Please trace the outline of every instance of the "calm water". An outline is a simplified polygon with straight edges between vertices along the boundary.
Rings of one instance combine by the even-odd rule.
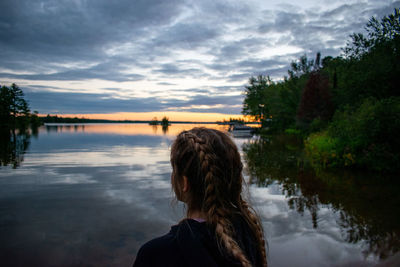
[[[169,182],[171,169],[169,162],[170,145],[177,133],[194,125],[172,125],[168,129],[142,124],[88,124],[84,125],[60,125],[44,126],[30,136],[18,135],[9,145],[10,135],[1,133],[1,161],[7,165],[0,168],[0,261],[3,266],[131,266],[139,246],[150,239],[167,232],[182,216],[184,211],[181,205],[171,203],[173,196]],[[368,177],[364,174],[333,173],[314,172],[298,161],[299,145],[296,140],[244,138],[234,138],[247,165],[246,179],[252,183],[249,187],[250,199],[262,219],[268,241],[270,266],[346,266],[350,264],[374,265],[380,259],[394,254],[399,248],[399,187],[389,178],[383,182],[381,178]],[[208,125],[206,126],[224,130],[224,126]]]

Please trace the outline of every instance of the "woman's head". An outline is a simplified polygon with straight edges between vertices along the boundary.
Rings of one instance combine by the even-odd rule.
[[[217,239],[220,245],[244,266],[252,266],[235,237],[235,230],[232,223],[233,218],[238,215],[245,220],[254,235],[259,251],[260,262],[263,266],[267,266],[265,255],[265,244],[261,224],[257,216],[241,195],[243,178],[242,173],[243,166],[240,159],[240,155],[236,146],[226,134],[217,130],[205,128],[194,128],[188,131],[183,131],[178,135],[171,148],[171,162],[173,169],[171,179],[172,185],[178,199],[185,202],[188,207],[188,213],[195,211],[204,214],[206,221],[215,231]]]
[[[242,165],[237,147],[227,135],[220,131],[206,128],[194,128],[189,131],[184,131],[179,134],[172,146],[171,153],[171,163],[173,167],[172,182],[173,187],[178,199],[187,203],[189,211],[192,209],[206,213],[211,208],[216,208],[231,209],[238,207],[242,186]]]

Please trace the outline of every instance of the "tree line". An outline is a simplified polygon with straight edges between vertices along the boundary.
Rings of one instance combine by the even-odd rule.
[[[30,140],[31,134],[37,135],[37,130],[41,122],[36,111],[31,113],[28,102],[24,98],[24,92],[14,83],[10,86],[0,86],[0,168],[3,166],[12,165],[13,168],[17,168],[23,160],[23,157],[30,144]],[[30,127],[31,131],[28,130]]]
[[[322,58],[319,52],[313,60],[303,56],[298,60],[291,63],[288,73],[281,81],[274,81],[268,76],[261,75],[250,78],[246,87],[242,113],[251,116],[262,123],[262,131],[272,133],[286,132],[301,135],[304,139],[306,153],[312,164],[324,167],[351,167],[377,170],[398,171],[400,160],[400,140],[396,137],[400,129],[400,97],[399,93],[400,75],[400,29],[399,16],[400,12],[397,7],[393,12],[379,20],[373,16],[365,26],[366,34],[358,33],[350,34],[350,39],[342,50],[342,55],[335,57],[329,56]]]
[[[28,102],[24,98],[24,94],[22,90],[14,83],[9,86],[0,86],[0,124],[3,129],[18,129],[23,130],[31,126],[37,126],[41,124],[37,110],[31,113]]]

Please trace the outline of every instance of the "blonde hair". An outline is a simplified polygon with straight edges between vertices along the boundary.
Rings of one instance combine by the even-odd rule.
[[[186,201],[189,210],[198,210],[205,214],[207,223],[215,232],[220,249],[224,248],[232,257],[236,259],[244,266],[253,266],[236,239],[235,232],[232,221],[235,216],[239,215],[244,219],[256,242],[257,254],[262,267],[267,265],[264,236],[262,226],[258,217],[252,208],[241,196],[243,179],[242,172],[243,167],[237,147],[229,137],[221,131],[205,128],[194,128],[189,131],[183,131],[178,135],[171,148],[171,163],[173,168],[172,179],[172,185],[178,198],[182,193],[180,189],[183,177],[187,177],[189,186],[189,195]]]

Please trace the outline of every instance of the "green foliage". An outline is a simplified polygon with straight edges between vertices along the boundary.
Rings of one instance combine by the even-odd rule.
[[[318,53],[317,59],[319,59],[314,62],[313,60],[308,60],[307,56],[305,55],[301,56],[298,61],[292,61],[290,67],[291,65],[291,69],[288,72],[290,78],[298,78],[306,74],[310,73],[313,69],[313,67],[318,66],[319,68],[319,63],[320,53]]]
[[[254,117],[256,121],[260,121],[264,125],[267,120],[270,116],[270,111],[268,105],[264,103],[268,101],[267,92],[268,88],[273,84],[269,76],[264,76],[260,75],[256,78],[252,76],[249,80],[249,85],[245,87],[245,93],[244,91],[245,97],[244,103],[242,114],[249,115]]]
[[[8,128],[18,128],[23,129],[27,128],[33,119],[36,124],[37,121],[37,114],[31,115],[28,103],[24,98],[24,94],[22,90],[14,83],[9,87],[3,85],[0,89],[0,126]]]
[[[363,103],[355,110],[349,107],[341,111],[336,112],[332,122],[329,126],[327,131],[325,131],[311,135],[305,142],[306,154],[315,166],[329,167],[334,166],[352,166],[379,171],[394,171],[398,170],[400,162],[400,141],[396,137],[400,130],[400,97],[394,97],[387,99],[380,100],[372,99],[365,99]]]
[[[327,135],[327,132],[316,133],[312,134],[306,139],[305,144],[305,150],[307,158],[308,158],[313,166],[318,168],[320,167],[324,168],[329,167],[336,166],[342,162],[341,158],[338,154],[337,147],[339,140],[336,138],[331,137]]]
[[[321,55],[318,53],[315,61],[307,59],[306,55],[301,56],[299,60],[291,62],[291,69],[288,71],[289,77],[285,77],[283,81],[273,82],[270,77],[261,75],[256,78],[252,76],[249,80],[249,84],[245,88],[245,99],[242,114],[253,116],[255,120],[260,121],[263,127],[268,127],[269,131],[281,132],[288,128],[293,128],[296,124],[296,116],[301,98],[303,89],[308,81],[311,74],[319,71],[321,67],[320,60]],[[325,82],[325,87],[328,87],[328,82]]]
[[[353,112],[349,107],[343,111],[337,112],[329,129],[330,135],[340,139],[340,146],[343,153],[353,153],[357,158],[354,164],[367,168],[378,170],[394,170],[398,168],[400,161],[399,153],[400,149],[400,141],[396,137],[400,130],[400,97],[393,97],[386,99],[379,100],[373,99],[367,99]]]
[[[291,68],[283,81],[274,82],[267,76],[252,77],[246,87],[243,113],[254,117],[262,122],[262,132],[268,131],[283,132],[287,129],[300,130],[303,136],[311,134],[306,142],[307,155],[316,166],[351,166],[376,170],[397,171],[399,164],[399,141],[394,137],[400,131],[399,127],[400,67],[400,12],[397,7],[393,13],[379,20],[373,17],[366,26],[366,34],[354,33],[346,47],[343,49],[344,55],[334,58],[329,56],[322,59],[319,52],[314,60],[309,60],[303,55],[299,60],[291,63]]]
[[[350,35],[351,39],[347,44],[343,51],[346,57],[351,58],[359,58],[370,52],[385,43],[390,42],[399,38],[400,28],[399,17],[400,19],[400,12],[399,8],[395,8],[393,13],[387,16],[385,16],[379,21],[377,18],[373,17],[370,19],[365,28],[367,36],[360,33],[355,33]]]
[[[303,133],[299,130],[294,128],[287,128],[289,129],[285,129],[285,133],[289,135],[300,135]]]
[[[251,77],[249,80],[249,85],[245,87],[245,96],[242,114],[253,116],[256,120],[261,122],[263,127],[268,127],[270,131],[282,131],[287,128],[295,126],[296,120],[296,115],[301,95],[302,88],[306,82],[312,65],[314,67],[314,61],[309,61],[306,56],[300,58],[299,62],[292,62],[292,70],[289,71],[289,77],[279,82],[273,82],[269,76],[265,76]]]
[[[387,98],[393,96],[400,96],[400,91],[398,86],[400,83],[400,52],[400,28],[399,23],[400,13],[398,7],[392,14],[385,16],[379,21],[373,17],[366,26],[367,36],[359,33],[351,35],[351,40],[343,50],[345,58],[336,61],[329,67],[332,74],[332,68],[337,71],[338,86],[335,90],[335,103],[342,105],[356,105],[361,103],[363,98],[372,97],[379,99]]]

